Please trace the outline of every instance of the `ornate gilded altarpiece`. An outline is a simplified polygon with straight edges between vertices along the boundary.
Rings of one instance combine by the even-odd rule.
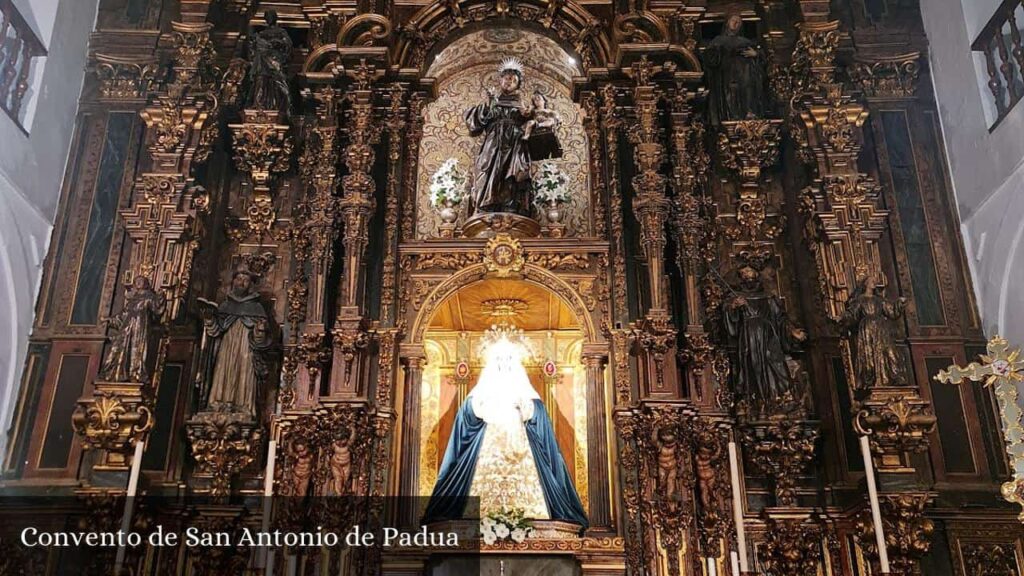
[[[494,557],[563,559],[584,575],[736,575],[732,561],[764,576],[862,576],[881,573],[857,435],[868,434],[892,575],[1020,575],[1024,542],[1015,511],[997,498],[1008,471],[992,395],[987,389],[945,386],[931,376],[984,350],[984,340],[964,263],[917,3],[891,0],[718,2],[567,0],[101,0],[62,196],[4,467],[4,493],[67,496],[97,527],[118,525],[137,444],[141,493],[180,503],[135,509],[135,520],[227,530],[318,522],[417,525],[421,506],[384,498],[430,493],[456,408],[480,371],[476,342],[493,318],[516,318],[536,349],[527,371],[546,405],[591,526],[581,535],[549,530],[521,544],[483,546]],[[465,233],[466,205],[447,223],[429,201],[429,178],[448,157],[470,167],[477,147],[461,116],[495,81],[499,62],[520,58],[528,91],[539,90],[561,118],[562,167],[570,181],[562,228],[538,207],[532,234],[496,217],[480,236]],[[340,555],[328,550],[256,558],[243,550],[163,548],[131,551],[121,564],[139,574],[296,573],[421,574],[436,558],[430,550]],[[210,408],[211,312],[242,274],[266,313],[250,317],[260,365],[252,411]],[[778,330],[787,332],[782,394],[758,398],[743,375],[750,350],[730,335],[729,320],[753,301],[773,303]],[[126,344],[120,310],[143,300],[155,303],[144,334],[152,345],[132,370],[115,371],[107,360]],[[868,371],[849,309],[884,304],[890,346]],[[21,552],[4,542],[0,566],[34,566],[33,574],[57,573],[74,558],[51,551]],[[284,79],[252,96],[255,40],[273,41]],[[744,77],[721,79],[721,46],[742,46]],[[362,508],[302,506],[302,497],[369,496]],[[738,115],[717,101],[716,89],[759,95]],[[109,574],[114,550],[88,557],[85,570]],[[258,503],[265,493],[295,502],[269,515]],[[730,444],[738,453],[734,492]]]

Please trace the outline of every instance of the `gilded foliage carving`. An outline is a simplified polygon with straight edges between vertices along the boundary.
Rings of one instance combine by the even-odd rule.
[[[745,423],[740,429],[748,459],[754,467],[772,482],[778,506],[797,506],[796,489],[801,475],[805,473],[815,455],[815,445],[820,433],[817,423],[799,419],[789,414],[763,421]]]
[[[914,96],[920,75],[920,52],[914,52],[906,54],[872,60],[860,59],[849,68],[849,74],[851,81],[858,85],[865,95],[869,97],[890,98],[906,98]]]
[[[821,526],[813,521],[799,516],[792,518],[768,518],[764,548],[761,554],[761,564],[767,576],[818,576],[822,557],[822,533]]]
[[[925,493],[880,494],[880,502],[887,550],[890,562],[890,571],[895,576],[920,576],[922,573],[919,560],[930,551],[935,525],[933,521],[925,517],[925,509],[934,495]],[[865,552],[877,562],[878,554],[874,529],[869,513],[866,509],[857,522],[858,537]]]
[[[1018,548],[1015,543],[978,543],[963,543],[960,548],[966,573],[964,576],[1019,576],[1022,571],[1018,560]]]
[[[259,425],[248,416],[244,414],[226,412],[200,412],[186,423],[186,430],[192,453],[197,465],[197,473],[210,479],[207,491],[210,496],[216,499],[223,500],[230,496],[232,479],[240,472],[254,462],[259,455],[263,433]]]

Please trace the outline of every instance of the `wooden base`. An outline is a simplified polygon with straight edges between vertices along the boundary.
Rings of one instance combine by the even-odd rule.
[[[517,214],[511,213],[497,212],[495,213],[479,213],[466,220],[462,227],[464,237],[471,238],[490,238],[499,233],[506,233],[515,238],[530,238],[537,237],[540,232],[540,225],[536,220]]]

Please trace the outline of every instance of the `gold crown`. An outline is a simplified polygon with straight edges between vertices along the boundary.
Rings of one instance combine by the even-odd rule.
[[[531,346],[526,338],[523,330],[516,327],[508,322],[501,322],[493,325],[483,333],[480,343],[480,352],[482,356],[486,355],[487,349],[496,344],[505,342],[513,344],[521,347],[523,356],[528,357],[533,355],[533,351]]]

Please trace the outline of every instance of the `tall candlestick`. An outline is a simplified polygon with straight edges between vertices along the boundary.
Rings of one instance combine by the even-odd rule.
[[[706,557],[707,572],[707,576],[717,576],[717,566],[716,559],[712,557]]]
[[[134,449],[134,452],[127,490],[127,496],[132,497],[136,496],[140,471],[144,448],[144,442],[140,441],[136,441]]]
[[[743,517],[743,507],[742,502],[743,494],[741,489],[736,442],[730,441],[728,447],[730,466],[731,481],[733,496],[733,510],[734,522],[736,526],[739,561],[741,572],[748,572],[747,547],[744,522]]]
[[[265,470],[263,511],[262,518],[262,528],[264,533],[268,533],[270,527],[272,508],[272,502],[276,456],[276,440],[271,439],[268,443],[268,451],[267,462]],[[273,570],[272,561],[274,552],[266,547],[262,547],[259,556],[259,562],[258,567],[265,567],[265,576],[272,576]]]
[[[890,568],[883,526],[875,480],[873,464],[868,437],[862,434],[859,438],[862,456],[864,464],[875,535],[882,574],[890,574]]]
[[[730,551],[730,564],[732,571],[732,576],[741,576],[741,573],[738,560],[738,556],[736,551]]]
[[[138,439],[135,443],[134,451],[127,489],[127,496],[124,510],[122,518],[121,529],[122,533],[127,534],[130,527],[134,504],[134,499],[137,494],[139,477],[144,449],[144,442]],[[126,547],[122,544],[118,548],[115,559],[114,574],[120,574],[124,563],[126,552]]]
[[[276,458],[276,440],[270,440],[268,444],[268,459],[265,471],[264,488],[264,496],[268,497],[273,496],[273,488],[275,468]]]

